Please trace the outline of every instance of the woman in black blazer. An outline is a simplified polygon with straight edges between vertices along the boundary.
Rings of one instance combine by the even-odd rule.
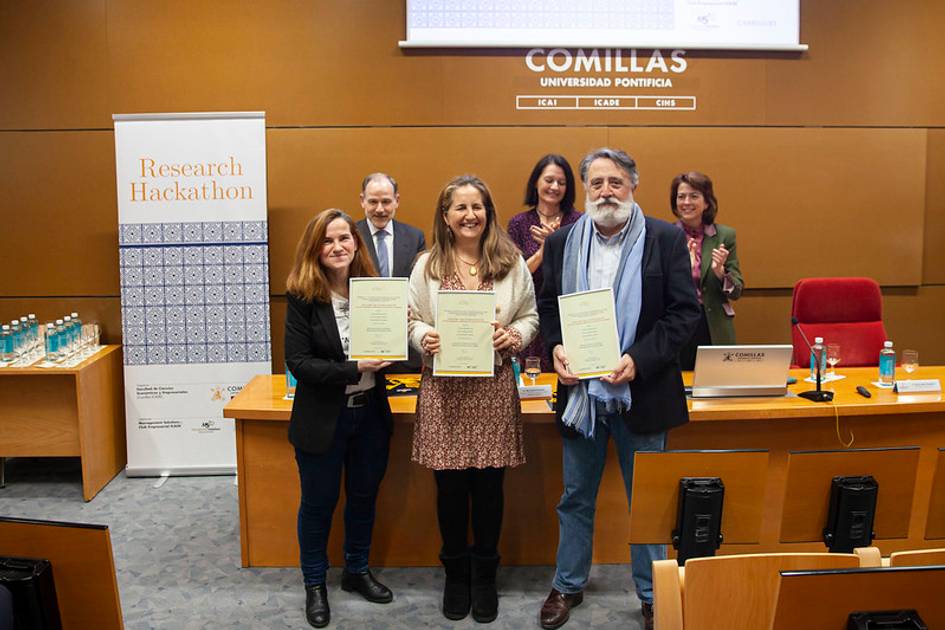
[[[392,419],[382,370],[390,363],[376,360],[348,361],[346,357],[349,341],[348,278],[378,275],[353,220],[341,210],[331,209],[321,212],[309,222],[297,247],[294,264],[287,280],[287,308],[285,342],[286,364],[298,381],[289,427],[289,440],[295,448],[301,484],[301,499],[298,517],[300,561],[306,592],[305,616],[313,627],[324,627],[331,621],[325,582],[328,565],[327,540],[344,470],[346,497],[343,590],[357,592],[373,603],[392,602],[392,592],[371,575],[368,562],[378,489],[387,467]]]

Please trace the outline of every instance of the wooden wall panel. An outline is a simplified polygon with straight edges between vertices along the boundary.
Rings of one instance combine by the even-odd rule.
[[[106,24],[107,0],[38,0],[27,2],[0,2],[0,86],[0,129],[16,129],[99,128],[110,125],[107,98],[108,90]]]
[[[939,74],[945,57],[945,41],[939,36],[945,20],[945,4],[934,0],[922,0],[905,4],[871,0],[856,2],[805,0],[801,2],[801,40],[810,45],[810,50],[798,59],[787,55],[767,60],[766,124],[939,126],[945,116],[945,85],[932,78]]]
[[[57,296],[118,295],[117,210],[113,134],[109,131],[83,131],[79,132],[0,132],[0,197],[3,201],[3,228],[0,232],[0,251],[8,272],[0,286],[0,296]]]
[[[945,285],[945,129],[929,129],[928,133],[928,152],[926,170],[925,218],[923,252],[923,283],[930,284]]]
[[[738,229],[738,252],[748,288],[792,287],[800,277],[830,275],[869,275],[884,285],[920,285],[926,151],[924,130],[860,129],[742,129],[610,128],[609,143],[633,153],[641,170],[641,185],[637,198],[647,213],[669,219],[669,184],[674,175],[685,170],[703,170],[714,179],[720,209],[718,221]],[[882,191],[868,184],[881,176]]]
[[[504,222],[519,210],[523,186],[534,160],[547,150],[562,151],[576,167],[584,152],[606,142],[629,150],[639,162],[642,180],[637,198],[648,214],[670,219],[668,189],[672,175],[690,168],[704,169],[715,178],[721,209],[719,220],[739,229],[739,253],[750,288],[791,287],[799,277],[823,275],[828,260],[831,275],[870,275],[884,285],[919,285],[922,277],[922,234],[924,215],[925,132],[921,130],[642,128],[547,128],[539,137],[532,130],[519,128],[339,129],[271,130],[269,134],[270,211],[273,278],[285,278],[291,258],[277,253],[293,250],[299,234],[313,211],[335,206],[360,215],[356,197],[362,173],[387,168],[402,184],[401,218],[430,232],[432,206],[440,187],[455,173],[476,172],[491,185]],[[852,185],[869,173],[886,173],[881,204],[871,186]],[[887,209],[895,208],[897,230],[889,230]]]
[[[316,212],[329,207],[339,207],[359,218],[363,215],[358,202],[362,177],[372,171],[387,170],[400,184],[401,204],[397,218],[424,229],[429,237],[436,200],[443,185],[453,177],[465,173],[477,173],[491,186],[503,225],[520,209],[527,177],[538,158],[548,151],[560,151],[577,161],[586,150],[605,143],[606,131],[601,128],[548,128],[537,134],[532,130],[517,128],[371,128],[367,129],[270,129],[267,135],[269,186],[271,269],[274,291],[282,291],[297,241],[306,223]]]
[[[523,50],[401,51],[396,43],[405,36],[404,1],[276,0],[262,4],[245,0],[228,3],[225,11],[212,1],[98,0],[92,3],[73,1],[62,3],[8,3],[0,12],[0,50],[8,61],[0,76],[9,87],[0,98],[0,129],[108,127],[111,113],[158,111],[266,110],[270,125],[570,125],[574,124],[661,125],[850,125],[937,126],[945,124],[945,87],[930,79],[945,60],[945,42],[938,35],[945,24],[945,5],[929,0],[902,5],[881,0],[802,2],[801,40],[810,45],[808,53],[687,52],[689,67],[683,74],[671,74],[673,88],[565,88],[565,94],[604,95],[649,93],[697,96],[699,108],[692,112],[602,111],[516,111],[515,95],[555,92],[539,88],[539,75],[526,68]],[[623,73],[603,72],[592,76],[621,77]],[[566,72],[560,76],[582,76],[587,72]],[[650,51],[639,51],[644,64]]]
[[[916,349],[919,353],[920,364],[931,365],[945,365],[945,285],[919,287],[918,289],[904,289],[884,292],[884,321],[887,333],[894,342],[897,353],[907,348]]]
[[[109,4],[110,102],[115,112],[266,110],[269,125],[400,124],[430,123],[441,120],[443,83],[441,59],[434,56],[404,57],[396,44],[404,35],[404,3],[385,1],[359,2],[275,0],[262,3],[246,1],[231,2],[224,11],[217,2],[172,0],[156,3],[145,0],[123,0]]]
[[[880,125],[942,124],[945,120],[945,89],[928,80],[928,70],[945,58],[945,48],[937,34],[945,20],[945,14],[932,2],[913,4],[907,10],[882,0],[802,2],[802,40],[812,47],[808,54],[690,52],[687,72],[671,76],[674,86],[656,93],[697,96],[699,104],[696,112],[598,111],[515,111],[516,94],[554,93],[538,87],[538,75],[525,67],[524,50],[400,51],[396,43],[405,36],[404,2],[340,2],[327,0],[303,2],[237,3],[224,13],[214,3],[177,0],[155,4],[140,0],[108,3],[110,100],[114,111],[176,111],[224,109],[265,109],[273,125],[661,124],[825,124]],[[565,94],[642,94],[655,90],[609,88],[564,88]],[[623,76],[618,72],[594,76]]]

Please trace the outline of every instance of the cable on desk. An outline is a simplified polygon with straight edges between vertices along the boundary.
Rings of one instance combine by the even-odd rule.
[[[855,441],[855,437],[851,429],[849,432],[850,436],[849,442],[845,442],[841,436],[840,432],[839,417],[839,406],[833,401],[832,406],[835,412],[835,429],[838,440],[844,448],[851,448]]]

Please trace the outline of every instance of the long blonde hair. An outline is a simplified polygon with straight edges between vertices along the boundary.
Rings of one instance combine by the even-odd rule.
[[[378,276],[371,256],[366,254],[365,244],[352,218],[341,209],[325,209],[309,221],[297,245],[294,262],[286,282],[287,292],[310,302],[317,301],[330,302],[330,284],[319,258],[329,224],[339,218],[343,219],[348,225],[357,247],[348,270],[349,277]]]
[[[456,272],[452,253],[453,245],[453,235],[445,219],[445,215],[452,203],[452,196],[457,189],[466,186],[472,186],[479,192],[486,210],[486,224],[480,240],[481,259],[479,266],[482,279],[502,280],[516,264],[521,255],[517,247],[498,222],[494,203],[490,190],[481,179],[473,175],[462,175],[451,180],[440,192],[433,221],[433,240],[425,271],[426,278],[442,280]]]

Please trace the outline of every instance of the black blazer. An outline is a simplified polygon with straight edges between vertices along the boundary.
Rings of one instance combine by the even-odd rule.
[[[643,255],[642,307],[634,344],[622,350],[633,358],[637,376],[630,383],[632,407],[623,417],[631,431],[642,434],[661,432],[688,422],[688,412],[678,359],[680,348],[689,340],[700,317],[700,309],[692,281],[688,251],[684,232],[664,221],[645,217],[646,233]],[[548,237],[545,242],[543,264],[544,283],[538,301],[541,331],[549,354],[562,340],[557,298],[560,294],[564,244],[571,225],[567,225]],[[561,423],[561,415],[567,403],[569,386],[558,387],[556,410],[556,422],[563,436],[572,438],[580,434]]]
[[[391,273],[393,277],[409,277],[417,255],[426,249],[424,233],[419,229],[392,219],[394,239],[393,252],[393,259]],[[362,219],[356,224],[376,267],[378,264],[377,255],[372,235],[366,219]]]
[[[298,381],[289,424],[289,440],[295,447],[307,452],[318,454],[326,452],[331,444],[340,412],[346,400],[345,387],[361,380],[356,361],[346,360],[331,303],[310,302],[288,293],[285,335],[285,356],[286,364]],[[388,401],[384,376],[377,371],[374,390],[389,431],[392,426],[392,417]]]

